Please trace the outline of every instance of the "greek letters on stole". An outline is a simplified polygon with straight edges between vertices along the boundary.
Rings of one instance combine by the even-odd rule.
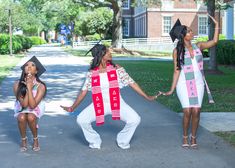
[[[190,54],[188,50],[186,48],[185,55],[185,65],[184,63],[183,70],[185,75],[186,83],[190,106],[195,107],[199,107],[198,96],[196,84],[194,73],[194,71]],[[193,49],[194,57],[197,61],[197,63],[198,67],[201,72],[203,79],[204,83],[205,83],[208,96],[209,103],[214,103],[212,96],[207,83],[205,79],[205,77],[203,69],[203,58],[202,54],[200,50],[196,45],[197,44],[193,44]]]
[[[112,113],[112,119],[115,120],[119,120],[120,118],[120,92],[116,70],[112,65],[108,64],[107,67],[107,73],[109,84],[109,94],[111,107]],[[98,126],[104,124],[104,107],[102,94],[100,84],[100,78],[98,68],[96,68],[96,69],[92,71],[91,79],[92,89],[92,99],[96,116],[96,125]]]

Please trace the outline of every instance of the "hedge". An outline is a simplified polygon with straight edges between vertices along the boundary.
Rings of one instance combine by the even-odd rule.
[[[32,40],[31,42],[30,38],[24,36],[18,35],[13,35],[12,38],[12,49],[14,54],[19,53],[21,51],[28,51],[26,50],[32,47]],[[10,36],[7,34],[0,34],[0,54],[9,54],[10,52],[9,46],[10,40]]]
[[[217,45],[216,49],[216,53],[217,61],[219,64],[228,65],[235,65],[235,40],[220,40]]]
[[[199,42],[204,42],[208,41],[208,36],[204,36],[200,37],[196,39],[196,43]],[[202,51],[203,57],[209,57],[208,50],[209,49],[205,49]],[[225,35],[220,34],[219,36],[219,40],[223,40],[226,39]]]
[[[31,36],[30,38],[32,42],[32,45],[39,45],[46,44],[46,41],[41,38],[42,37],[35,36]]]

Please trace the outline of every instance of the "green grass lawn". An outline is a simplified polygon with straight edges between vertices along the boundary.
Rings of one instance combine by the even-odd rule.
[[[130,75],[147,93],[152,95],[156,93],[160,90],[161,91],[168,91],[171,85],[173,72],[173,62],[146,61],[114,61],[124,67]],[[206,92],[205,91],[204,99],[202,107],[202,112],[231,112],[235,111],[235,95],[234,97],[235,91],[235,69],[230,67],[223,66],[219,66],[219,70],[223,72],[223,75],[212,75],[208,74],[206,75],[207,81],[213,96],[216,103],[214,104],[209,104],[208,101]],[[181,112],[181,106],[177,97],[176,92],[174,94],[168,97],[162,96],[156,100],[165,105],[171,109],[177,112]]]
[[[126,53],[122,54],[118,53],[114,53],[111,55],[115,57],[118,56],[126,56],[141,57],[162,57],[169,56],[173,53],[166,52],[162,52],[147,50],[143,50],[139,52],[141,52],[141,55],[131,55]],[[80,50],[74,49],[70,47],[65,47],[64,49],[65,51],[70,53],[75,56],[84,56],[88,50]],[[86,56],[91,56],[91,53],[90,53]],[[142,54],[143,52],[143,56]]]
[[[215,132],[215,134],[221,137],[226,141],[235,147],[235,131],[230,131],[228,132]]]
[[[24,55],[17,55],[13,56],[5,55],[0,55],[0,84],[4,78],[4,77],[8,75],[10,70],[20,61],[20,59],[24,57]]]

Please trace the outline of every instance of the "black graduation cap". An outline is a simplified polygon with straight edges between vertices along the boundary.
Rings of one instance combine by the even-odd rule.
[[[38,77],[46,71],[46,70],[42,64],[41,65],[40,61],[34,56],[28,60],[22,67],[21,65],[21,69],[24,70],[25,66],[26,66],[27,62],[34,62],[37,68],[37,75]]]
[[[169,33],[171,38],[174,43],[175,39],[178,39],[180,35],[185,28],[185,26],[181,25],[181,23],[179,19],[178,18],[176,22],[170,31],[170,33]]]
[[[86,54],[85,55],[85,56],[90,52],[96,47],[99,45],[100,45],[101,40],[100,40],[89,50],[88,50]]]

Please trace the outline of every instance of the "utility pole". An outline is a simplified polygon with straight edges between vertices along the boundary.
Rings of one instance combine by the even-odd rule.
[[[9,14],[8,12],[9,16],[9,29],[10,43],[9,47],[10,51],[10,56],[12,56],[12,18],[11,9],[9,8],[8,10]]]

